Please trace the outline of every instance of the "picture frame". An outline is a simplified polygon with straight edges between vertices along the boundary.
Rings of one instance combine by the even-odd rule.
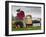
[[[39,2],[5,1],[5,34],[6,36],[18,36],[18,35],[34,35],[34,34],[45,34],[45,3],[38,3]],[[24,14],[21,15],[21,13],[20,14],[19,13],[17,17],[21,18],[21,19],[19,19],[19,23],[17,22],[18,19],[16,19],[16,16],[17,14],[16,14],[16,10],[17,12],[21,12],[22,9],[22,12],[24,12]],[[23,26],[23,23],[22,22],[23,22],[23,20],[21,20],[22,19],[21,16],[24,16],[24,19],[25,19],[24,22],[26,24]],[[17,25],[13,24],[14,22],[15,21],[16,24]],[[20,24],[20,20],[22,21]],[[32,14],[30,15],[30,13]],[[28,23],[27,21],[29,21]],[[30,18],[30,21],[29,18]],[[31,28],[30,28],[31,25]],[[38,20],[38,19],[40,19]],[[25,21],[26,20],[26,22]],[[37,25],[37,24],[39,24]],[[27,25],[25,26],[25,25]],[[24,14],[25,14],[25,15]],[[15,18],[15,19],[14,18]],[[40,21],[39,21],[40,20]],[[19,24],[19,25],[18,25]],[[35,26],[35,27],[34,27]]]

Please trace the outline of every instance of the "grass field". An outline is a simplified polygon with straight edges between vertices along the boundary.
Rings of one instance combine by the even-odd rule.
[[[33,26],[32,24],[32,26],[25,28],[27,27],[19,28],[16,29],[16,25],[14,24],[12,24],[12,31],[18,31],[29,30],[40,30],[41,28],[41,26]]]
[[[12,31],[17,31],[28,30],[40,30],[41,28],[41,26],[31,26],[27,28],[24,28],[26,27],[16,29],[16,28],[13,24],[12,29]]]

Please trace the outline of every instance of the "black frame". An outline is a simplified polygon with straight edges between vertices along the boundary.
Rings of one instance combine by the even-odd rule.
[[[37,34],[45,34],[45,3],[41,3],[33,2],[28,2],[16,1],[5,1],[5,36],[13,36],[24,35],[30,35],[34,34],[32,35]],[[44,20],[43,18],[44,22],[43,21],[44,24],[44,32],[42,33],[34,33],[22,34],[15,34],[9,35],[9,29],[8,24],[9,18],[8,20],[9,16],[9,3],[23,3],[34,4],[42,4],[44,7],[44,18],[43,16]]]

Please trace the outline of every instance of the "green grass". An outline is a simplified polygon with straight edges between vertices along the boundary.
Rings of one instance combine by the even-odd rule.
[[[41,28],[41,26],[32,26],[25,28],[26,27],[16,29],[16,28],[15,24],[12,24],[12,31],[18,31],[29,30],[40,30]]]
[[[12,31],[17,31],[28,30],[40,30],[42,28],[39,26],[30,26],[32,27],[24,28],[26,27],[16,29],[15,27],[12,27]]]

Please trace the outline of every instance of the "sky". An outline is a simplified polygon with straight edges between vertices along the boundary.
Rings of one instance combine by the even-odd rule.
[[[11,11],[13,16],[15,17],[17,13],[16,10],[19,9],[23,10],[26,16],[27,15],[32,15],[32,17],[39,18],[41,17],[41,7],[29,6],[18,6],[12,5],[11,9],[12,7]]]

